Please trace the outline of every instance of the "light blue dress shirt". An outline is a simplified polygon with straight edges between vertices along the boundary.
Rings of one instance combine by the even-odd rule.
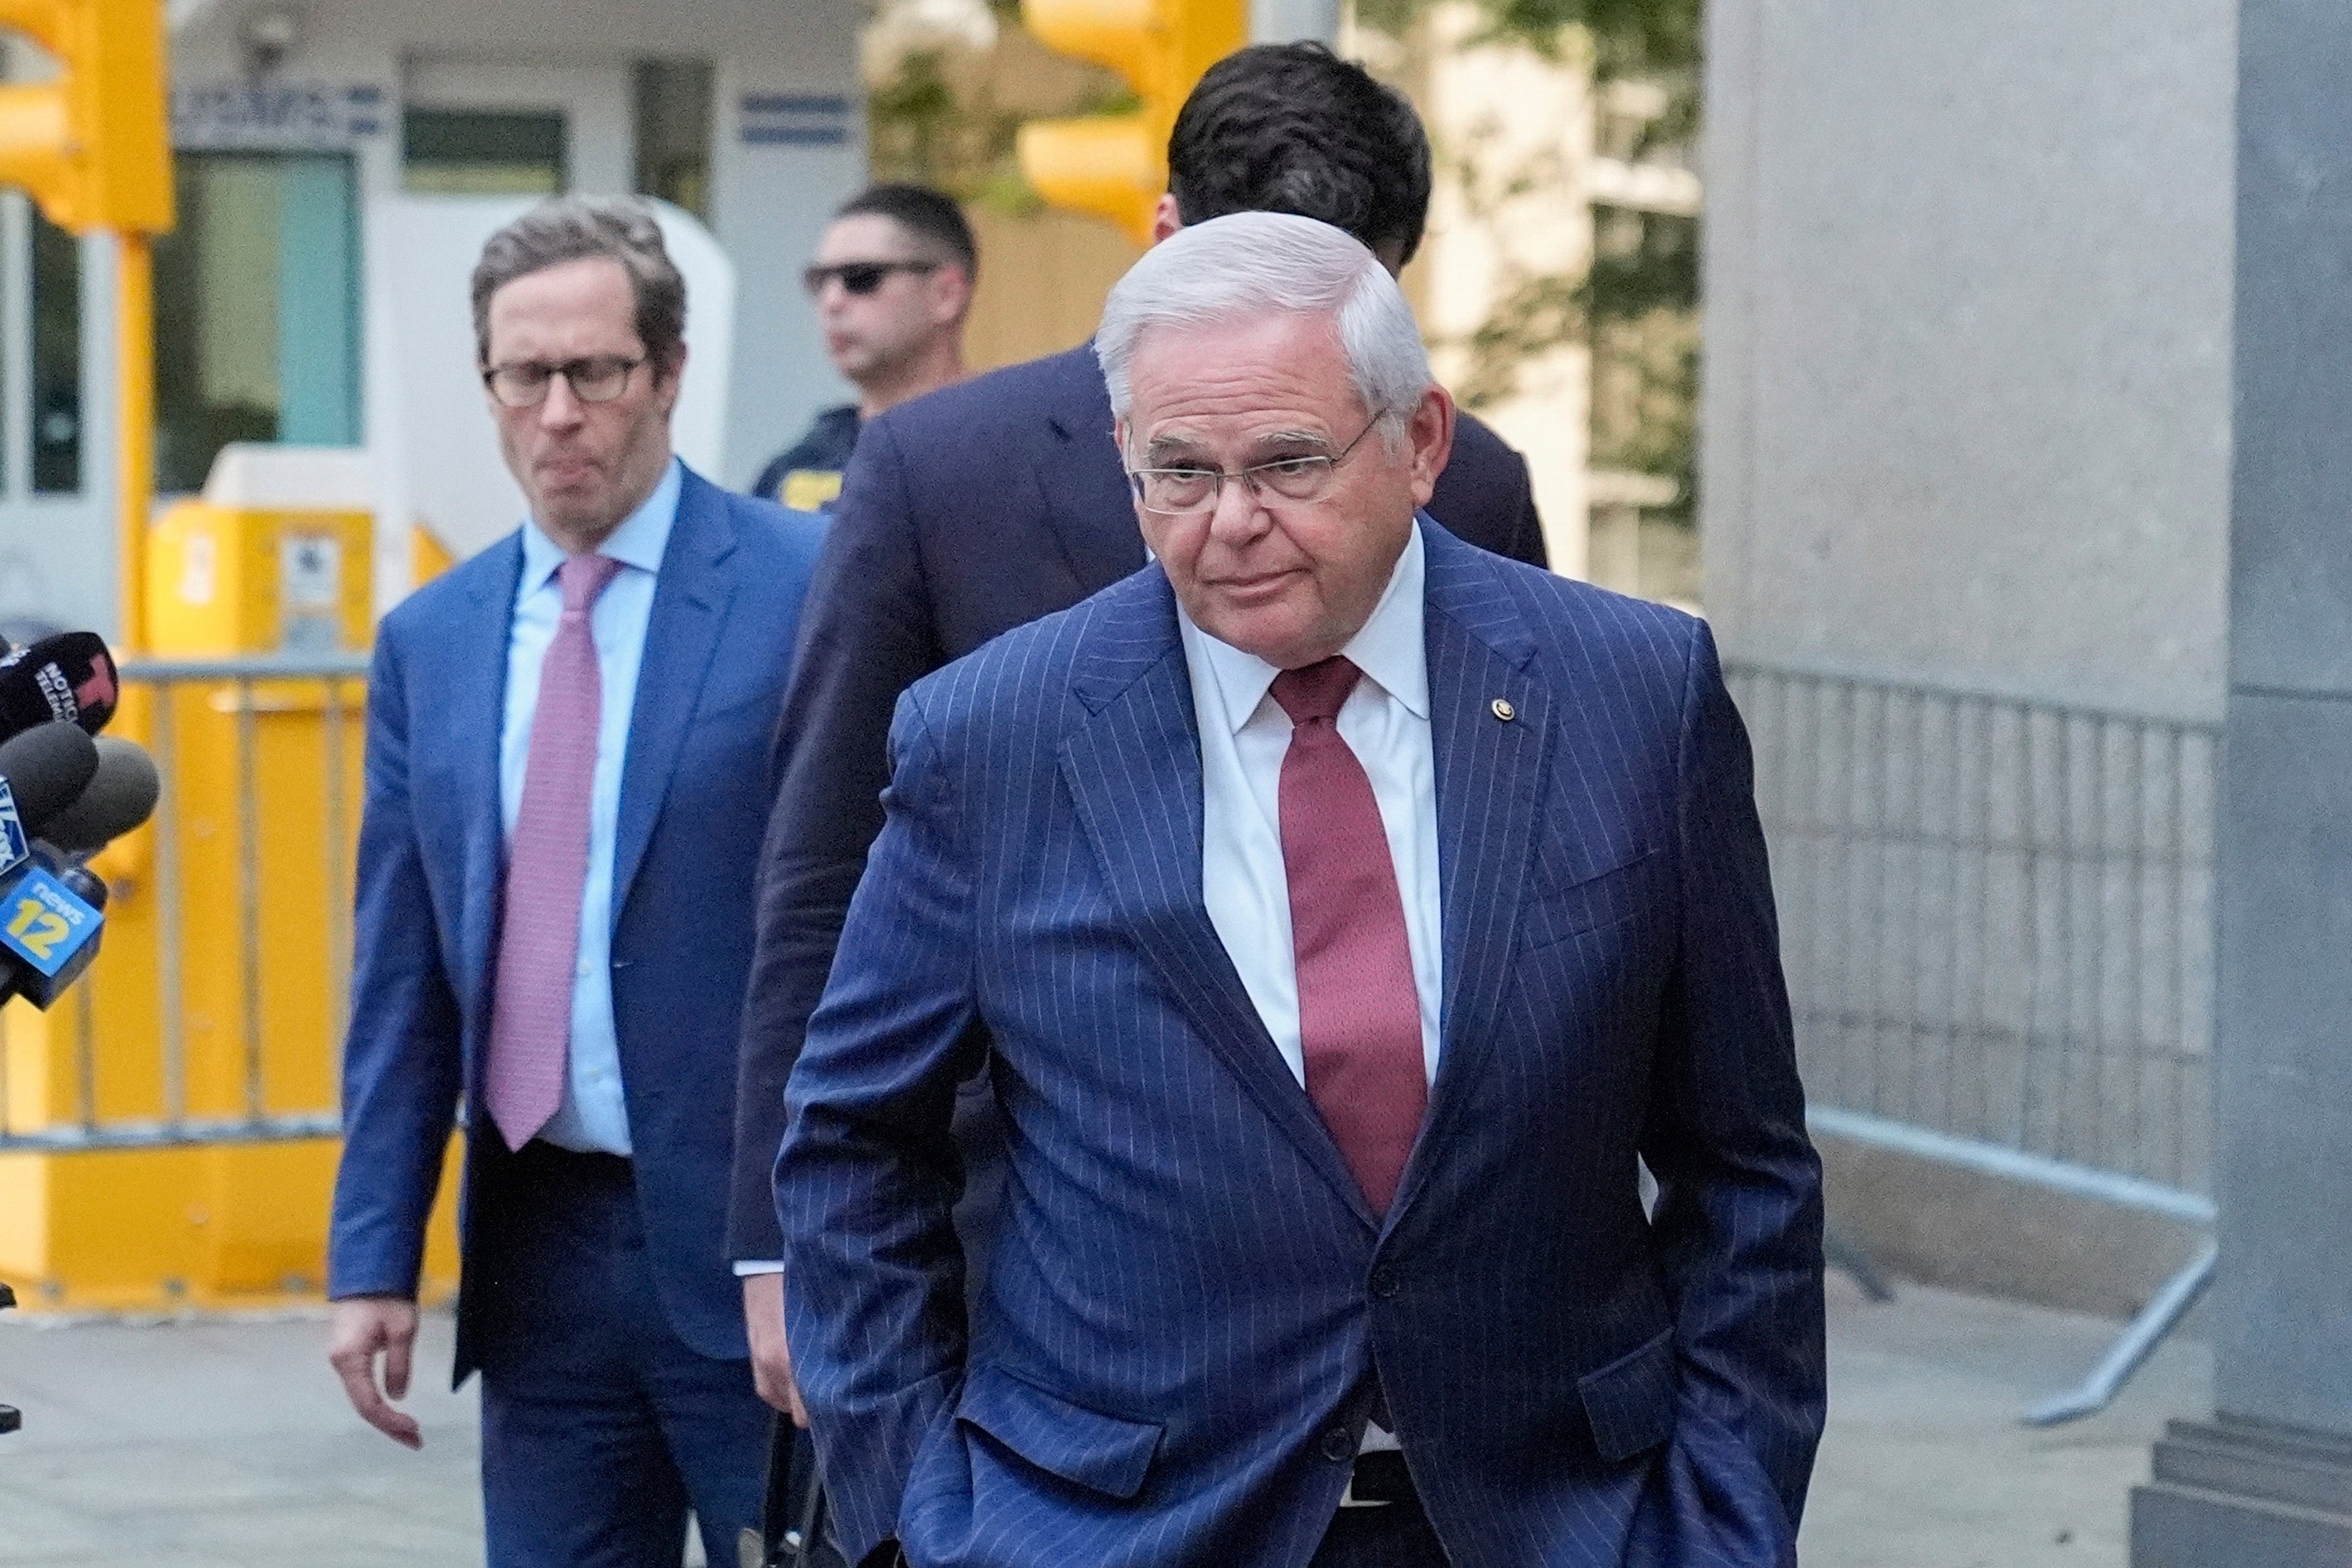
[[[634,704],[660,564],[676,519],[683,472],[674,458],[656,487],[596,552],[623,563],[593,608],[590,623],[600,671],[600,724],[590,804],[590,843],[583,888],[572,1009],[567,1084],[560,1105],[540,1136],[573,1151],[632,1155],[612,1000],[611,954],[615,846],[622,783]],[[519,817],[544,657],[559,625],[562,601],[556,574],[566,553],[532,521],[522,528],[523,567],[511,622],[500,754],[501,818],[509,843]]]

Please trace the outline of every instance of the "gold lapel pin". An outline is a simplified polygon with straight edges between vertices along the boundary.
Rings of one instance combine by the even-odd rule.
[[[1490,710],[1497,720],[1508,723],[1516,718],[1516,709],[1513,704],[1506,698],[1498,697],[1493,699],[1490,705]]]

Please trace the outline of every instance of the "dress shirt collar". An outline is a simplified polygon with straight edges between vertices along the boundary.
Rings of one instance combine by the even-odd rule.
[[[1366,623],[1341,651],[1369,678],[1417,718],[1427,720],[1429,708],[1424,626],[1425,548],[1416,521],[1382,595]],[[1237,733],[1257,711],[1280,670],[1270,663],[1223,642],[1198,628],[1179,602],[1177,614],[1190,656],[1209,668],[1230,729]]]
[[[595,552],[656,576],[675,522],[682,489],[683,473],[681,463],[673,456],[651,494]],[[523,568],[520,592],[525,596],[545,586],[562,562],[566,552],[532,520],[527,518],[522,528]]]

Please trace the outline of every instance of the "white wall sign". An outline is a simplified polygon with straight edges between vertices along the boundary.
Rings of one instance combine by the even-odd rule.
[[[239,81],[178,84],[172,92],[172,134],[174,146],[182,149],[338,152],[350,150],[359,140],[382,132],[392,107],[388,92],[374,83],[269,82]]]
[[[341,551],[340,540],[331,536],[288,534],[280,538],[280,603],[288,611],[332,611],[340,602]]]

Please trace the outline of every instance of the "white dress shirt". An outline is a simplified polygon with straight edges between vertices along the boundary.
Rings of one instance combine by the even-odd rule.
[[[1203,769],[1202,883],[1207,913],[1275,1044],[1301,1086],[1306,1082],[1287,882],[1279,833],[1278,779],[1293,726],[1269,692],[1278,668],[1202,632],[1179,606],[1179,619],[1196,708]],[[1337,716],[1336,727],[1369,776],[1395,869],[1418,995],[1425,1071],[1434,1079],[1442,998],[1440,875],[1425,643],[1423,545],[1415,528],[1371,616],[1342,653],[1364,673]]]
[[[1279,776],[1293,725],[1269,692],[1278,668],[1205,633],[1180,607],[1178,615],[1194,698],[1203,770],[1202,885],[1207,914],[1279,1052],[1302,1088],[1306,1082],[1287,879],[1279,834]],[[1415,528],[1370,618],[1341,652],[1363,673],[1336,716],[1336,729],[1363,767],[1372,788],[1397,879],[1419,1004],[1424,1070],[1433,1080],[1440,1049],[1439,1019],[1442,1001],[1440,875],[1424,628],[1424,552]],[[1397,1438],[1377,1425],[1368,1425],[1360,1447],[1365,1452],[1399,1448]]]
[[[675,458],[652,493],[597,550],[623,565],[594,602],[589,621],[600,674],[600,721],[590,803],[590,843],[582,898],[565,1091],[559,1107],[539,1136],[565,1148],[627,1156],[633,1152],[624,1095],[613,1008],[610,959],[617,819],[633,707],[661,561],[674,525],[682,486],[682,470]],[[531,520],[522,529],[523,567],[511,622],[500,754],[501,819],[510,842],[520,808],[542,665],[561,618],[562,595],[555,575],[566,553]]]

